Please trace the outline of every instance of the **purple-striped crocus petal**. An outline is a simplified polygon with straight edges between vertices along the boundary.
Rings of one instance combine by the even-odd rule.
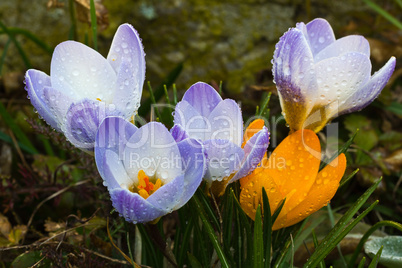
[[[283,35],[276,46],[273,62],[273,74],[280,98],[281,107],[287,122],[293,129],[300,129],[302,123],[313,108],[318,89],[313,62],[313,55],[303,34],[300,30],[293,28]]]
[[[213,181],[221,181],[224,177],[228,177],[232,173],[238,170],[241,162],[244,157],[244,153],[243,149],[239,146],[227,140],[215,140],[208,140],[203,142],[204,146],[207,157],[207,170],[204,179],[211,183]]]
[[[182,171],[181,161],[175,161],[180,158],[180,153],[177,144],[172,136],[163,124],[156,122],[150,122],[137,130],[131,137],[126,144],[123,160],[126,170],[132,179],[134,184],[137,183],[138,172],[142,170],[149,176],[154,176],[162,180],[162,184],[166,184],[178,176],[184,173]]]
[[[50,87],[51,85],[50,77],[43,72],[31,69],[26,72],[25,79],[26,89],[31,102],[40,115],[50,126],[58,131],[62,131],[61,130],[58,125],[58,121],[57,120],[46,103],[44,99],[44,87]]]
[[[175,124],[171,129],[170,132],[177,143],[185,139],[189,138],[188,134],[187,133],[182,127],[183,126]]]
[[[370,79],[371,65],[369,58],[363,54],[355,52],[350,52],[338,57],[326,59],[316,64],[317,76],[317,81],[320,81],[319,86],[320,95],[315,104],[323,105],[324,106],[338,100],[340,103],[348,98]],[[335,111],[326,111],[330,119],[333,112],[338,112],[338,110]]]
[[[65,131],[66,127],[66,120],[65,120],[67,112],[74,100],[68,96],[67,96],[61,92],[57,89],[50,87],[44,87],[43,91],[43,95],[44,101],[52,113],[54,118],[55,118],[59,128],[63,132]]]
[[[236,102],[231,99],[226,99],[221,101],[210,114],[208,118],[208,121],[211,126],[211,130],[205,135],[205,139],[217,139],[228,140],[239,146],[241,145],[243,138],[243,127],[242,114],[240,108]]]
[[[334,42],[322,50],[317,54],[316,54],[314,58],[315,62],[318,62],[328,58],[341,56],[342,54],[352,52],[357,52],[366,55],[369,59],[370,53],[370,47],[368,41],[363,36],[355,35],[351,35],[339,39]]]
[[[127,189],[131,184],[132,179],[128,176],[121,158],[117,154],[117,153],[111,150],[105,150],[103,156],[95,146],[95,159],[98,171],[101,176],[103,180],[103,185],[107,187],[109,191],[116,188],[123,188]]]
[[[171,212],[181,207],[184,204],[181,204],[181,199],[184,192],[184,174],[178,176],[168,183],[159,188],[159,189],[149,196],[146,200],[151,204],[158,209],[166,212],[166,214]]]
[[[183,195],[181,200],[181,204],[184,205],[193,195],[200,184],[205,173],[206,165],[206,158],[204,152],[203,145],[198,141],[194,139],[185,139],[177,144],[179,148],[182,159],[182,163],[184,174],[184,188]]]
[[[135,74],[137,81],[144,81],[145,77],[145,55],[141,40],[136,30],[129,24],[122,24],[117,30],[114,36],[111,47],[108,54],[107,59],[110,65],[112,66],[116,73],[118,73],[125,70],[121,68],[122,63],[126,61],[133,64],[132,68],[135,69]]]
[[[95,142],[95,148],[94,152],[95,156],[95,161],[99,172],[104,181],[104,185],[112,189],[121,186],[119,185],[128,180],[128,176],[124,168],[122,160],[123,154],[123,150],[128,139],[134,134],[137,129],[137,127],[125,120],[119,117],[107,117],[102,122],[97,132]],[[117,183],[118,180],[121,183]]]
[[[236,174],[232,178],[228,183],[228,184],[248,175],[250,173],[258,166],[266,152],[269,144],[269,134],[268,130],[264,125],[263,129],[258,132],[249,139],[245,145],[243,149],[245,153],[245,155],[240,168]]]
[[[95,143],[96,134],[100,124],[106,116],[110,116],[115,115],[119,111],[108,109],[111,107],[102,102],[86,99],[80,101],[72,104],[67,112],[66,117],[66,127],[65,134],[68,140],[75,146],[81,149],[85,149],[89,151],[93,150]]]
[[[197,82],[190,87],[185,93],[182,100],[186,101],[201,115],[207,118],[212,111],[222,100],[221,96],[218,93],[214,88],[207,84],[202,82]]]
[[[195,108],[186,101],[182,99],[176,106],[174,114],[174,123],[181,126],[187,133],[189,137],[204,140],[206,135],[211,129],[210,123],[208,122],[206,117],[201,115]]]
[[[73,41],[67,41],[57,45],[52,56],[51,67],[51,79],[52,87],[56,88],[65,94],[71,97],[75,94],[81,98],[108,100],[112,100],[112,94],[115,87],[116,73],[106,59],[96,51],[80,43]]]
[[[142,95],[143,80],[140,80],[140,71],[134,62],[128,62],[128,58],[124,58],[121,63],[120,68],[117,75],[116,88],[113,98],[113,104],[115,104],[117,109],[123,112],[125,119],[129,119],[137,111],[140,104],[141,95]]]
[[[139,195],[131,192],[126,189],[121,188],[117,188],[110,191],[111,199],[114,207],[128,222],[139,223],[143,223],[151,221],[156,219],[168,213],[168,211],[162,210],[155,207],[149,202],[143,198]]]
[[[372,76],[368,82],[347,99],[346,99],[345,103],[341,104],[339,108],[339,113],[340,115],[360,110],[364,108],[376,99],[381,92],[381,91],[385,86],[390,78],[395,68],[396,61],[395,57],[391,57],[389,61],[378,71]]]
[[[326,47],[334,42],[335,42],[335,38],[334,33],[331,26],[330,25],[325,19],[317,18],[310,22],[306,25],[308,35],[309,45],[314,56]]]

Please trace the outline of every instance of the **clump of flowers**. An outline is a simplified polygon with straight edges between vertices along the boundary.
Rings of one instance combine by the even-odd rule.
[[[60,44],[55,48],[51,63],[50,76],[40,71],[33,69],[27,70],[25,78],[26,88],[29,98],[39,114],[49,125],[58,131],[63,133],[74,146],[90,153],[93,152],[95,138],[98,127],[104,118],[108,116],[120,116],[129,120],[137,112],[140,102],[145,75],[145,56],[139,36],[135,29],[130,24],[123,24],[118,29],[114,37],[110,50],[106,59],[96,51],[78,42],[72,41],[67,41]]]

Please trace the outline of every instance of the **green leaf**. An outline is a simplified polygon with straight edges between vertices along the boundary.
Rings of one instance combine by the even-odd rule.
[[[253,246],[254,250],[253,261],[253,267],[256,268],[262,268],[263,266],[263,260],[264,244],[263,237],[264,238],[262,230],[262,226],[261,209],[260,205],[258,205],[255,218],[254,225],[254,241]]]
[[[386,226],[395,228],[399,230],[400,231],[402,231],[402,225],[398,223],[391,221],[381,221],[372,226],[364,235],[361,239],[354,252],[354,253],[350,259],[348,266],[353,268],[354,263],[355,263],[358,256],[363,247],[363,246],[369,238],[378,228]],[[401,251],[401,255],[398,256],[402,256],[402,252]]]
[[[9,37],[12,41],[16,47],[27,69],[29,69],[31,68],[31,64],[26,54],[22,48],[20,44],[16,39],[13,33],[11,33],[5,25],[0,21],[0,27]]]
[[[401,30],[402,30],[402,24],[399,20],[394,17],[389,13],[376,4],[370,0],[363,0],[367,5],[378,13]]]
[[[266,268],[270,267],[271,256],[272,240],[272,219],[269,201],[265,188],[263,186],[262,190],[262,194],[264,213],[264,218],[263,233],[265,238],[264,241],[264,248],[265,252],[264,257],[265,258],[264,267]]]
[[[27,252],[20,255],[12,262],[11,267],[16,268],[23,268],[30,267],[39,262],[41,264],[34,267],[49,267],[51,266],[51,262],[43,256],[42,256],[40,251],[30,251],[32,252]]]
[[[201,268],[203,267],[200,262],[196,259],[196,257],[189,252],[187,252],[187,254],[189,261],[191,265],[191,267],[197,268]]]
[[[366,259],[367,258],[363,257],[358,266],[358,268],[364,268],[365,267],[365,263]]]
[[[378,201],[374,203],[354,220],[350,223],[349,223],[352,218],[361,207],[365,203],[369,197],[374,191],[378,185],[382,181],[380,179],[368,189],[351,207],[337,223],[331,231],[321,242],[314,253],[310,257],[304,266],[305,267],[315,267],[329,254],[349,231],[370,211],[371,211],[378,202]]]
[[[314,228],[312,231],[312,236],[315,249],[316,248],[318,247],[318,241],[316,235],[314,231]],[[324,260],[323,260],[319,263],[319,267],[321,268],[325,268],[326,267],[325,264]]]
[[[19,34],[22,35],[33,42],[34,43],[40,48],[42,49],[50,55],[52,55],[54,49],[49,46],[38,37],[31,32],[27,30],[22,28],[8,27],[7,29],[8,33],[15,35]],[[4,31],[0,33],[5,33]]]
[[[385,107],[384,108],[384,109],[392,112],[396,114],[397,115],[402,116],[402,104],[400,103],[394,102],[389,105]]]

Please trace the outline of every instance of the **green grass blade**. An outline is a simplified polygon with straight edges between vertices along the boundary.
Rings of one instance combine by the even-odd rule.
[[[273,93],[269,92],[265,98],[262,105],[260,110],[258,114],[260,116],[262,116],[266,109],[270,100],[271,94]]]
[[[263,228],[264,240],[264,256],[265,260],[264,265],[265,268],[269,268],[270,266],[271,257],[272,239],[272,219],[269,201],[265,188],[263,186],[262,190],[262,194],[264,213],[263,212],[264,222]]]
[[[201,220],[212,243],[220,260],[221,264],[222,267],[229,268],[229,263],[222,249],[214,230],[212,226],[207,218],[206,214],[202,206],[202,204],[197,195],[196,193],[191,199],[190,201],[192,202],[194,206],[197,210],[201,219]]]
[[[2,68],[4,64],[6,56],[8,49],[9,46],[12,41],[12,40],[10,37],[4,46],[3,52],[0,59],[0,76],[2,72]]]
[[[74,0],[68,0],[69,6],[69,12],[71,24],[69,32],[69,40],[76,40],[77,36],[77,32],[76,17],[75,11]]]
[[[12,145],[14,145],[12,138],[8,135],[3,132],[0,131],[0,140],[4,141]],[[29,147],[25,145],[20,142],[18,142],[18,145],[21,149],[27,153],[32,154],[36,154],[37,152]]]
[[[375,256],[372,260],[368,267],[369,268],[376,268],[378,264],[381,254],[382,254],[383,246],[381,246],[381,247],[378,251]]]
[[[150,99],[153,105],[154,105],[154,106],[153,110],[154,108],[157,118],[158,119],[154,121],[160,121],[162,118],[160,113],[158,107],[156,107],[156,101],[154,96],[152,87],[150,83],[150,81],[148,81],[147,84],[149,91],[150,95]],[[151,116],[151,120],[155,120],[152,118]]]
[[[9,32],[7,27],[0,21],[0,27],[9,37],[12,41],[16,47],[27,69],[29,69],[31,68],[31,64],[28,57],[27,56],[22,48],[20,44],[16,39],[14,35],[10,32]]]
[[[201,263],[196,259],[196,257],[189,252],[187,252],[187,254],[189,261],[191,265],[191,267],[197,268],[201,268],[203,267]]]
[[[254,240],[253,247],[254,251],[253,258],[253,267],[256,268],[262,268],[263,266],[264,240],[263,242],[264,238],[262,228],[262,224],[261,209],[260,205],[258,205],[255,218],[254,225]]]
[[[92,36],[94,49],[97,51],[98,50],[97,37],[97,23],[96,10],[94,0],[90,0],[90,14],[91,22]]]
[[[14,121],[14,120],[11,116],[7,111],[3,104],[3,103],[0,102],[0,114],[5,122],[11,130],[15,135],[18,141],[25,145],[27,147],[33,152],[36,154],[38,152],[30,141],[24,133]]]
[[[312,230],[312,234],[314,246],[316,249],[318,246],[318,242],[314,229]],[[319,264],[318,267],[323,268],[325,268],[325,266],[326,268],[325,263],[323,259]]]
[[[381,221],[372,226],[364,235],[361,239],[348,263],[348,267],[354,267],[354,265],[365,243],[371,235],[372,234],[379,228],[386,226],[395,228],[402,232],[402,224],[392,221]]]
[[[364,268],[365,267],[365,263],[366,259],[367,258],[363,257],[358,266],[358,268]]]
[[[345,184],[352,178],[355,176],[353,175],[356,175],[359,170],[358,168],[355,170],[349,175],[348,176],[341,179],[340,184],[338,188],[342,187]]]
[[[380,179],[370,187],[351,207],[341,218],[330,232],[321,242],[314,253],[310,257],[304,266],[305,267],[316,267],[321,260],[324,259],[337,244],[343,238],[342,235],[346,236],[345,230],[349,230],[351,226],[355,226],[358,222],[357,219],[361,219],[361,216],[366,214],[373,208],[376,203],[372,205],[364,212],[357,218],[349,224],[350,221],[356,213],[367,200],[377,187],[381,180]]]
[[[402,30],[402,23],[385,10],[370,0],[363,0],[368,6],[374,10],[379,14],[389,21],[391,23],[397,27],[401,30]]]
[[[25,29],[13,27],[8,27],[7,29],[9,33],[13,34],[14,35],[18,35],[18,34],[22,35],[33,42],[34,43],[40,48],[46,52],[50,55],[52,55],[54,49],[49,46],[38,37],[31,32]],[[1,33],[6,33],[4,32],[0,32]]]

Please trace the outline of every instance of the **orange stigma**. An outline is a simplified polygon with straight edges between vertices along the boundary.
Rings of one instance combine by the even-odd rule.
[[[161,187],[162,183],[160,179],[157,179],[155,183],[150,182],[148,177],[142,169],[138,173],[138,185],[132,185],[129,189],[130,191],[135,193],[136,191],[142,198],[146,199],[157,190]]]

